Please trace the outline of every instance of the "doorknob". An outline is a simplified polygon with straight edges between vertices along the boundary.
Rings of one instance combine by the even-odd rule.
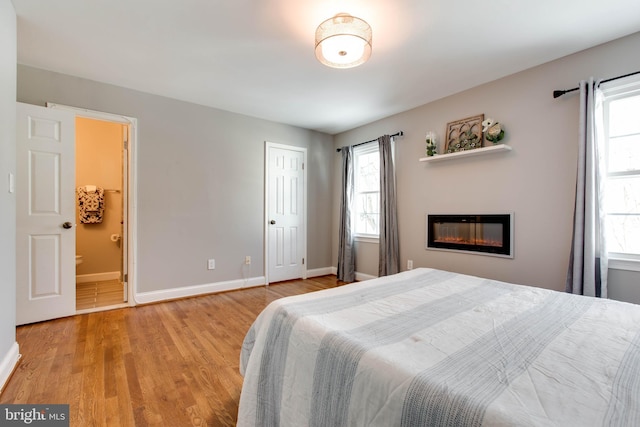
[[[272,225],[276,224],[276,221],[275,220],[271,220],[270,223]]]
[[[62,226],[64,229],[68,229],[72,228],[72,223],[70,222],[64,222],[62,225]]]

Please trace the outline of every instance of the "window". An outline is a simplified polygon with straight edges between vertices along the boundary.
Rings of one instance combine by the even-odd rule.
[[[354,233],[356,237],[373,238],[379,238],[380,194],[380,168],[379,149],[377,143],[371,143],[354,148],[354,180],[355,184],[354,195],[353,223],[355,224]]]
[[[611,258],[640,261],[640,78],[635,75],[635,79],[609,83],[603,90],[604,139],[605,143],[604,164],[606,175],[604,182],[604,210],[606,215],[607,235],[607,249]]]

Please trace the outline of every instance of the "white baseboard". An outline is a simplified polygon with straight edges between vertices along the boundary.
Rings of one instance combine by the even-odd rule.
[[[356,281],[363,281],[373,279],[379,277],[362,273],[356,272]]]
[[[264,285],[266,282],[265,276],[251,278],[246,280],[235,280],[206,284],[156,291],[136,293],[133,298],[137,304],[144,304],[176,299],[196,296],[220,292]]]
[[[14,342],[10,349],[0,362],[0,394],[3,390],[8,380],[16,366],[21,356],[19,353],[19,347],[17,342]]]
[[[91,282],[111,280],[115,280],[120,279],[121,275],[120,271],[115,271],[111,272],[97,273],[92,274],[76,275],[76,283],[86,283]]]
[[[208,294],[245,288],[260,286],[266,284],[266,279],[263,275],[245,280],[242,279],[184,287],[155,291],[135,293],[134,298],[136,304],[146,304],[175,299],[191,297]],[[336,274],[336,267],[326,267],[317,269],[307,270],[307,278],[316,277],[331,274]],[[360,281],[370,279],[375,277],[356,272],[356,280]]]
[[[362,273],[357,272],[355,273],[356,277],[356,281],[363,281],[373,279],[378,277],[376,276],[370,275]],[[332,274],[337,275],[337,267],[330,267],[331,271],[331,273],[326,273],[328,274]]]
[[[334,274],[335,276],[335,269],[332,267],[324,267],[326,268],[321,268],[317,269],[307,270],[307,278],[313,277],[317,277],[327,275]]]

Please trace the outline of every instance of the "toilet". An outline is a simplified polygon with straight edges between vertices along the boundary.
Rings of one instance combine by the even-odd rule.
[[[76,255],[76,265],[78,265],[82,263],[83,261],[83,256],[81,255]]]

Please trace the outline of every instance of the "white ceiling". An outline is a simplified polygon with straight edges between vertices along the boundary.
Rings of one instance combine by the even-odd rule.
[[[23,64],[310,129],[335,134],[398,113],[466,89],[635,32],[640,31],[640,0],[241,0],[12,0],[18,16],[18,63]],[[340,70],[321,65],[314,57],[314,35],[317,24],[341,11],[366,19],[373,29],[373,52],[370,61],[358,68]]]

